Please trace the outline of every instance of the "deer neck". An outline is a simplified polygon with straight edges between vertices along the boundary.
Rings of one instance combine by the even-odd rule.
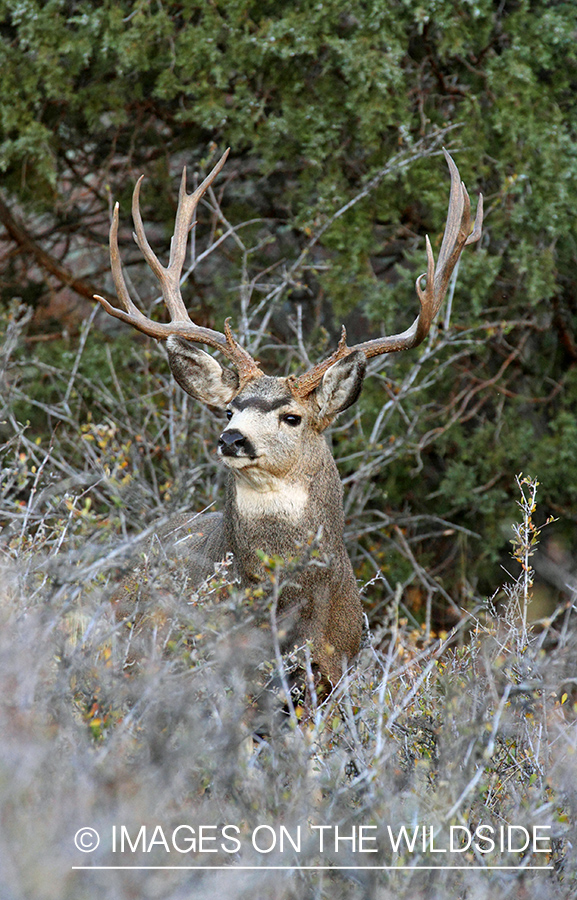
[[[297,479],[275,476],[270,473],[253,470],[242,470],[231,473],[229,488],[236,515],[245,520],[252,521],[263,519],[275,519],[297,525],[303,521],[309,501],[310,479],[301,476]]]
[[[247,584],[261,580],[263,573],[262,564],[255,550],[259,549],[270,555],[277,555],[287,560],[300,554],[310,540],[320,537],[319,549],[333,557],[345,553],[343,539],[342,487],[333,458],[326,446],[326,451],[315,454],[314,459],[303,457],[298,468],[293,474],[280,477],[254,469],[230,470],[224,519],[230,546],[236,558],[241,580]]]

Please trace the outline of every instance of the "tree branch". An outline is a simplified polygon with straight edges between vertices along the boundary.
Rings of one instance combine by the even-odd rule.
[[[34,257],[39,265],[65,285],[69,287],[81,296],[93,300],[95,293],[99,293],[112,303],[116,302],[115,298],[103,292],[88,280],[76,276],[57,259],[41,247],[22,225],[16,220],[0,194],[0,220],[11,238],[20,248]]]

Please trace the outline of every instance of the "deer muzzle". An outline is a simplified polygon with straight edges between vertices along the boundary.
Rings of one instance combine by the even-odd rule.
[[[257,455],[256,450],[250,440],[237,429],[226,429],[220,436],[218,442],[218,452],[221,457],[247,457],[251,459],[255,459]]]

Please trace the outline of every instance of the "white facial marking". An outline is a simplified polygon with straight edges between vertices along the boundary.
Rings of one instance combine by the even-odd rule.
[[[259,419],[254,410],[249,408],[241,411],[233,410],[233,415],[228,424],[228,427],[233,427],[244,433],[248,433],[258,425]]]

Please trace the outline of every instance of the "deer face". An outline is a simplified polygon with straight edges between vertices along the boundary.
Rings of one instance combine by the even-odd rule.
[[[263,376],[249,384],[232,398],[226,409],[228,424],[220,436],[218,443],[218,454],[224,464],[233,469],[265,469],[278,476],[285,475],[302,453],[303,443],[310,428],[307,409],[304,404],[295,400],[290,392],[286,379],[279,379]]]
[[[185,339],[172,336],[166,342],[173,376],[187,393],[209,406],[226,410],[228,422],[218,441],[218,454],[222,462],[240,477],[266,486],[267,481],[295,477],[311,457],[323,431],[336,415],[354,403],[360,394],[367,361],[363,353],[355,352],[337,362],[327,370],[321,382],[306,398],[295,397],[291,390],[291,379],[261,375],[239,388],[237,376]]]

